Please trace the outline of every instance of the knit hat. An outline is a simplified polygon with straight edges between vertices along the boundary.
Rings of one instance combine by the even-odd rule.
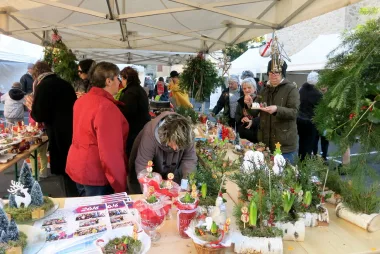
[[[236,75],[232,74],[234,75],[230,75],[228,79],[228,83],[229,82],[233,81],[231,82],[237,82],[239,85],[239,77],[240,76]]]
[[[315,85],[317,82],[318,84],[319,74],[316,72],[313,71],[309,73],[307,77],[307,83],[312,84],[310,85]]]
[[[252,71],[248,70],[244,71],[243,71],[241,75],[241,79],[243,80],[247,78],[254,78],[254,73],[253,75]]]

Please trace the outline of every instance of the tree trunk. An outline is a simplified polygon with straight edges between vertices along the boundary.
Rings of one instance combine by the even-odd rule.
[[[355,213],[351,211],[341,203],[337,205],[336,209],[336,213],[337,217],[344,219],[368,231],[369,232],[374,232],[380,230],[380,216],[378,213],[370,214],[371,215],[360,213]]]

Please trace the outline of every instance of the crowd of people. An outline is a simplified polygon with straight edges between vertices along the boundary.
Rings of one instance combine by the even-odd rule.
[[[149,161],[153,161],[154,171],[160,173],[165,180],[169,172],[174,174],[174,180],[178,183],[190,173],[196,169],[197,159],[194,146],[194,136],[190,120],[174,112],[164,112],[152,120],[149,110],[149,99],[164,101],[170,100],[175,107],[185,107],[192,108],[187,91],[181,91],[179,83],[179,72],[171,71],[168,87],[162,77],[154,86],[150,81],[142,86],[137,71],[131,67],[127,67],[120,71],[115,64],[104,62],[97,63],[90,59],[79,61],[78,68],[79,80],[71,84],[62,79],[52,71],[47,63],[39,61],[34,65],[28,66],[28,73],[23,76],[20,81],[13,84],[11,90],[0,99],[6,103],[5,116],[9,122],[17,122],[23,119],[24,107],[30,112],[30,122],[36,121],[45,129],[49,140],[48,146],[41,146],[38,152],[41,157],[42,177],[46,177],[46,151],[49,150],[51,173],[63,176],[67,196],[89,196],[110,194],[115,192],[142,193],[136,177],[146,168]],[[215,116],[222,110],[228,124],[239,132],[240,136],[255,143],[262,142],[274,150],[275,143],[280,142],[283,155],[288,161],[293,162],[298,153],[301,159],[316,153],[316,144],[321,136],[325,160],[327,155],[326,139],[318,133],[312,121],[314,109],[323,95],[315,87],[319,75],[314,72],[310,73],[306,83],[299,89],[286,79],[286,65],[278,66],[269,63],[268,68],[269,80],[263,84],[256,79],[251,71],[244,71],[241,76],[231,75],[228,80],[229,86],[223,91],[211,115]]]

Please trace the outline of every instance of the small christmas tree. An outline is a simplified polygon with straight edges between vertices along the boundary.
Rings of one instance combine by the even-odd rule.
[[[281,144],[278,142],[275,144],[276,148],[273,154],[276,155],[282,155],[281,148]]]
[[[5,231],[6,231],[9,223],[6,213],[5,214],[4,210],[0,209],[0,232]]]
[[[3,230],[0,237],[0,243],[8,243],[9,239],[8,235],[7,235],[6,231]]]
[[[36,181],[35,181],[32,188],[31,193],[31,205],[38,206],[42,206],[43,204],[43,194],[41,190],[41,188],[38,182]]]
[[[8,240],[17,241],[19,238],[19,232],[16,224],[14,220],[12,218],[11,220],[8,227],[7,232],[7,237],[10,239]]]
[[[24,187],[28,189],[28,192],[30,195],[31,191],[31,190],[35,181],[32,176],[31,170],[26,162],[25,161],[21,170],[19,180],[24,186]]]
[[[15,196],[14,194],[10,194],[9,197],[9,202],[8,204],[10,208],[17,208],[17,205],[15,200]]]

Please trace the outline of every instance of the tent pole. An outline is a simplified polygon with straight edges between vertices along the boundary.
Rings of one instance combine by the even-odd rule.
[[[7,12],[0,12],[0,31],[5,34],[9,31],[9,16]]]

